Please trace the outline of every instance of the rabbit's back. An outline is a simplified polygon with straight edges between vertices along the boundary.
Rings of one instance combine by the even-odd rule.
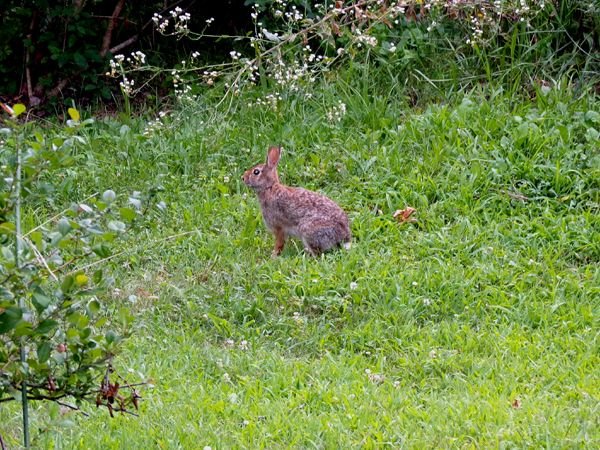
[[[260,199],[261,208],[265,222],[269,228],[273,230],[278,228],[283,229],[286,234],[301,238],[314,229],[331,229],[341,241],[346,241],[350,239],[349,222],[346,213],[333,201],[324,195],[302,188],[279,185],[269,194]]]

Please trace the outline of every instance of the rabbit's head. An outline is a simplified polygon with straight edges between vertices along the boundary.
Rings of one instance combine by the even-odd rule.
[[[271,146],[267,153],[266,163],[257,165],[245,171],[242,177],[245,184],[256,191],[263,191],[279,184],[279,180],[277,172],[277,165],[279,161],[281,153],[281,147]]]

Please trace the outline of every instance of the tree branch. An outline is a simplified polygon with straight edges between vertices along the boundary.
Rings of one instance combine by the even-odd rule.
[[[104,35],[102,45],[100,52],[100,56],[104,57],[108,53],[112,39],[112,36],[115,25],[125,3],[125,0],[119,0],[116,4]]]
[[[29,395],[26,397],[30,400],[46,400],[57,401],[62,398],[66,397],[73,394],[68,393],[64,393],[56,396],[47,396],[39,394],[37,395]],[[17,400],[13,397],[7,397],[3,398],[0,398],[0,403],[2,403]]]
[[[109,49],[110,53],[114,54],[124,48],[132,44],[137,41],[139,37],[139,33],[132,36],[126,40],[120,43]]]
[[[40,99],[34,95],[31,71],[31,45],[28,45],[25,51],[25,70],[27,93],[28,98],[30,106],[36,106],[40,103]],[[27,40],[31,43],[33,43],[33,33],[35,29],[37,22],[37,10],[32,15],[29,27],[29,32],[27,36]]]
[[[47,96],[50,97],[55,97],[70,83],[71,79],[71,77],[67,77],[69,78],[64,78],[59,81],[55,87],[48,92]],[[77,75],[78,74],[82,71],[77,71]]]

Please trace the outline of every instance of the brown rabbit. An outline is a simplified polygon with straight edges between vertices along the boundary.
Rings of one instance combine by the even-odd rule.
[[[264,221],[275,237],[274,257],[279,255],[284,247],[286,236],[292,236],[300,238],[303,242],[306,251],[313,256],[317,255],[342,244],[348,247],[351,237],[348,218],[345,212],[334,202],[326,196],[298,187],[289,187],[280,183],[277,172],[277,166],[281,153],[281,147],[272,146],[268,149],[266,163],[257,165],[245,171],[243,178],[244,183],[255,191],[259,200]]]

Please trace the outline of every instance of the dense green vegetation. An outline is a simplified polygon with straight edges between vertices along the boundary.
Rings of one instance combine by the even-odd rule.
[[[269,81],[224,97],[224,85],[177,100],[157,120],[125,114],[99,119],[79,131],[86,143],[72,147],[73,167],[57,175],[55,203],[29,205],[27,226],[33,227],[72,202],[111,188],[122,201],[135,191],[150,192],[166,206],[145,211],[153,219],[134,229],[118,244],[121,255],[111,260],[116,288],[98,298],[110,315],[126,305],[134,316],[133,331],[113,364],[130,381],[148,380],[138,418],[124,413],[112,418],[89,403],[80,405],[89,417],[53,404],[32,403],[32,435],[34,448],[447,448],[596,448],[600,445],[598,323],[600,298],[600,99],[595,91],[597,54],[559,53],[546,46],[548,65],[535,65],[526,51],[510,61],[499,56],[528,46],[515,40],[497,48],[476,49],[450,60],[447,46],[437,52],[418,23],[395,60],[373,53],[343,61],[298,90],[285,92],[274,100],[277,85]],[[294,240],[278,259],[271,259],[272,237],[262,223],[257,199],[239,178],[245,169],[262,160],[269,144],[282,144],[281,181],[326,193],[350,214],[353,248],[310,258]],[[19,448],[21,420],[16,402],[0,404],[0,434],[11,448]],[[416,222],[399,223],[393,212],[414,206]],[[561,64],[576,54],[584,69]],[[39,128],[51,136],[56,125],[42,123]],[[443,81],[437,76],[450,67],[453,71]]]

